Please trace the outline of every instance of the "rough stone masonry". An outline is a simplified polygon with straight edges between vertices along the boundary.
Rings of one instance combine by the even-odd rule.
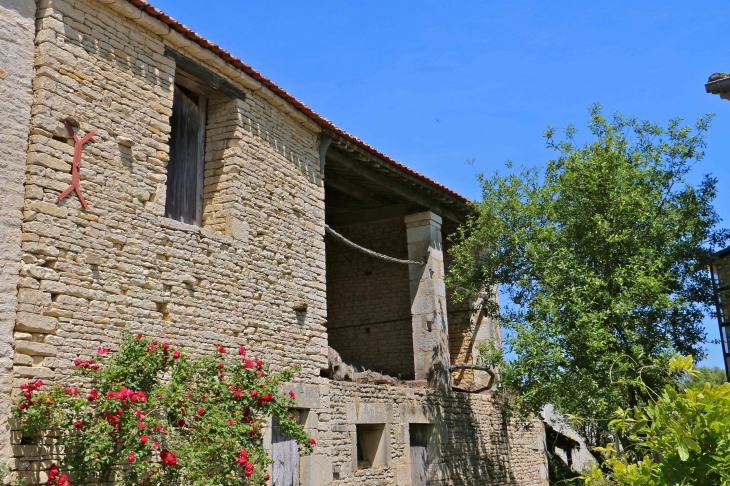
[[[466,201],[452,191],[416,173],[336,127],[251,68],[141,0],[0,0],[0,372],[0,457],[30,484],[44,484],[51,461],[59,460],[52,443],[26,446],[8,411],[18,384],[36,377],[50,383],[72,382],[72,359],[91,356],[99,345],[114,345],[122,328],[151,335],[195,352],[210,352],[215,344],[244,345],[277,367],[299,362],[303,368],[293,386],[307,431],[318,440],[313,454],[300,461],[300,485],[411,484],[418,475],[411,461],[412,430],[426,431],[427,484],[547,485],[542,425],[520,431],[503,420],[494,397],[475,372],[468,380],[448,369],[455,364],[474,361],[474,344],[500,335],[470,304],[450,302],[443,284],[444,258],[442,244],[466,214]],[[328,374],[329,346],[375,370],[401,375],[396,386],[332,380]],[[197,138],[184,141],[200,152],[172,165],[171,141],[182,136],[172,124],[182,92],[197,114]],[[325,222],[361,245],[384,248],[396,257],[427,261],[424,267],[380,262],[325,237]],[[58,194],[70,184],[74,145],[65,122],[81,135],[97,133],[83,148],[80,183],[88,211],[73,193],[59,202]],[[179,191],[189,191],[193,225],[170,217],[170,200],[185,200]],[[273,450],[270,427],[265,436],[266,447]]]

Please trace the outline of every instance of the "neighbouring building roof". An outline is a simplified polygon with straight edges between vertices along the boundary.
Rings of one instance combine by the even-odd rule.
[[[458,200],[465,203],[470,200],[447,187],[393,159],[360,139],[336,126],[330,121],[317,113],[274,82],[223,48],[201,36],[188,27],[143,0],[126,0],[131,4],[153,17],[159,20],[202,47],[211,51],[230,64],[240,69],[253,78],[260,82],[283,99],[287,101],[323,128],[332,132],[355,144],[365,151],[370,153],[401,170],[431,186],[448,194]]]
[[[714,254],[714,257],[717,258],[721,258],[726,256],[730,254],[730,246],[729,246],[725,248],[721,250],[720,250]]]
[[[706,91],[707,93],[718,94],[723,98],[726,98],[730,92],[730,74],[726,73],[721,73],[717,72],[712,74],[705,85]]]

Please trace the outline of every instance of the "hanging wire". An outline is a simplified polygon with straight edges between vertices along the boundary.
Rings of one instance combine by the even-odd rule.
[[[425,261],[404,260],[395,258],[382,254],[376,252],[363,247],[349,240],[325,224],[325,230],[338,240],[351,247],[372,257],[380,259],[394,263],[403,264],[425,265]]]

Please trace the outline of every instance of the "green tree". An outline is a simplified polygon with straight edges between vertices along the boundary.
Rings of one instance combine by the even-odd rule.
[[[591,142],[578,144],[573,126],[567,127],[565,140],[557,141],[552,126],[545,134],[547,145],[558,153],[545,167],[527,168],[511,175],[478,176],[482,187],[482,200],[473,204],[473,215],[457,234],[451,254],[455,258],[446,282],[464,299],[484,295],[485,311],[498,319],[505,330],[505,347],[515,357],[502,365],[502,387],[513,393],[522,412],[536,412],[550,402],[565,414],[587,419],[576,425],[589,444],[598,445],[608,442],[607,420],[618,407],[632,407],[646,402],[646,392],[636,381],[640,369],[649,388],[660,390],[667,379],[665,372],[669,358],[675,353],[703,356],[701,345],[705,338],[701,319],[713,310],[712,284],[706,268],[713,250],[726,242],[728,231],[715,228],[720,220],[711,203],[716,195],[716,179],[706,175],[696,187],[686,180],[692,166],[703,158],[704,136],[711,116],[701,117],[694,127],[682,126],[679,118],[670,120],[666,127],[619,115],[607,122],[597,104],[590,108]],[[494,300],[497,284],[509,300],[501,309]]]
[[[720,385],[726,382],[726,375],[725,370],[719,367],[700,367],[695,368],[696,374],[688,374],[681,380],[680,384],[685,388],[703,388],[705,383],[709,383],[712,385]]]

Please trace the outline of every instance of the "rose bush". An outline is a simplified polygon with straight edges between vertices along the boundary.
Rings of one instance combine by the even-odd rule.
[[[49,485],[70,486],[72,477],[74,483],[107,482],[123,485],[222,485],[265,484],[268,480],[265,467],[271,462],[263,448],[262,427],[269,417],[275,417],[282,431],[296,440],[304,453],[310,452],[314,443],[291,413],[295,395],[280,392],[280,384],[292,380],[297,367],[291,367],[277,373],[270,373],[267,365],[257,358],[249,359],[243,346],[231,352],[219,344],[214,356],[192,357],[163,342],[124,332],[119,351],[99,347],[97,360],[76,358],[77,375],[89,378],[91,389],[83,392],[76,387],[46,386],[41,380],[21,385],[21,394],[14,407],[14,416],[20,418],[24,433],[42,434],[60,430],[60,440],[65,450],[63,461],[49,469]]]

